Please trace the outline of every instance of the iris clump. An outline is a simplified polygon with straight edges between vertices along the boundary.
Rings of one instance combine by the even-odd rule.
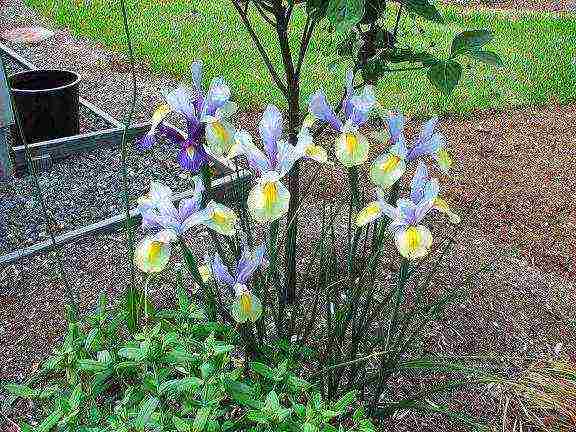
[[[293,140],[284,133],[282,112],[275,106],[268,104],[257,127],[263,148],[257,145],[249,132],[235,129],[224,119],[237,109],[230,101],[230,91],[221,78],[214,80],[206,96],[201,93],[201,64],[192,65],[194,91],[190,92],[181,87],[165,95],[168,105],[155,112],[151,131],[140,143],[147,147],[160,133],[182,146],[180,161],[185,169],[197,168],[208,161],[208,152],[232,159],[244,158],[255,177],[253,185],[240,207],[246,206],[250,218],[258,224],[268,225],[283,218],[289,211],[290,192],[282,181],[299,159],[307,158],[323,164],[329,164],[329,150],[315,143],[311,130],[317,122],[326,123],[339,133],[334,142],[333,154],[348,170],[348,175],[361,173],[356,169],[368,162],[370,143],[360,129],[379,108],[372,86],[366,86],[356,91],[353,85],[353,74],[348,72],[345,83],[346,93],[341,107],[344,121],[331,108],[322,89],[310,96],[309,113]],[[404,131],[405,119],[400,112],[389,112],[385,119],[389,135],[389,149],[370,163],[369,179],[376,187],[376,199],[363,206],[360,199],[354,216],[357,231],[381,220],[380,230],[391,235],[400,255],[407,260],[419,260],[429,253],[433,244],[433,233],[423,224],[430,211],[443,212],[452,223],[460,223],[460,218],[440,195],[440,181],[431,175],[424,161],[428,158],[435,162],[441,172],[448,173],[452,163],[444,137],[435,130],[438,120],[434,118],[427,122],[411,145],[407,144]],[[139,209],[143,217],[142,227],[155,231],[139,244],[134,258],[141,271],[152,273],[161,271],[169,262],[171,242],[183,239],[183,234],[191,228],[207,228],[220,235],[237,240],[228,243],[237,263],[233,277],[224,261],[222,245],[216,244],[219,253],[206,260],[206,273],[212,274],[219,285],[227,287],[235,299],[231,307],[232,316],[238,323],[255,322],[262,316],[262,302],[249,286],[249,281],[264,259],[264,247],[249,248],[246,239],[253,237],[249,223],[239,224],[240,220],[231,209],[212,200],[202,207],[205,188],[200,178],[195,178],[195,187],[191,197],[182,199],[177,208],[173,203],[174,198],[170,189],[158,183],[152,183],[150,194],[139,201]],[[184,114],[188,125],[188,136],[176,139],[178,132],[162,121],[171,110]],[[399,183],[412,163],[416,164],[408,198],[398,198],[391,190],[399,188]],[[269,240],[275,263],[277,227],[271,225]],[[281,276],[273,264],[265,284],[274,281],[277,287]],[[195,258],[186,259],[194,266],[193,274],[198,275]],[[350,187],[359,188],[358,177]],[[248,232],[237,230],[241,224]],[[358,190],[352,190],[359,197]]]

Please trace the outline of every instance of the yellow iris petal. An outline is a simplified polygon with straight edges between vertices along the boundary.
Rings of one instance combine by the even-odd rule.
[[[395,184],[402,176],[406,169],[406,162],[396,155],[388,153],[389,154],[384,154],[375,159],[370,170],[370,176],[373,183],[384,189],[388,188]]]
[[[270,209],[277,203],[278,199],[278,190],[277,186],[275,182],[269,182],[264,185],[263,189],[264,199],[264,204],[265,208]]]
[[[438,197],[434,202],[434,208],[441,212],[446,214],[448,217],[451,223],[458,224],[461,222],[461,217],[457,214],[453,212],[446,201],[442,198]]]
[[[380,168],[383,172],[388,173],[392,172],[398,165],[400,161],[400,159],[397,155],[390,154],[380,166]]]
[[[157,124],[159,124],[166,116],[171,110],[169,105],[167,104],[162,104],[157,108],[153,114],[152,119],[152,123]]]
[[[252,297],[251,295],[247,293],[243,293],[240,297],[240,308],[243,313],[247,315],[251,312],[252,308]]]
[[[210,122],[206,127],[206,138],[209,149],[215,154],[220,156],[228,154],[234,142],[233,138],[235,131],[231,124],[223,120],[219,121]]]
[[[144,239],[137,245],[134,256],[134,261],[137,267],[142,271],[146,273],[156,273],[162,271],[166,266],[170,257],[170,245],[162,242],[150,237]]]
[[[309,145],[305,150],[305,155],[309,158],[321,163],[325,163],[328,162],[328,158],[326,150],[322,147],[317,145]]]
[[[287,213],[290,199],[290,194],[286,187],[279,181],[266,181],[261,183],[256,184],[249,194],[247,201],[248,207],[253,218],[260,223],[266,223],[274,221],[278,219]]]
[[[354,135],[350,133],[346,133],[345,136],[345,142],[346,142],[345,146],[346,150],[350,155],[354,154],[357,150],[358,146],[358,140],[355,135]]]
[[[228,132],[220,122],[216,122],[212,124],[214,131],[215,136],[221,141],[227,141],[230,139],[230,135]]]
[[[442,149],[437,152],[437,160],[440,167],[443,171],[447,172],[451,167],[453,163],[453,161],[450,155],[447,150],[443,149]]]
[[[427,255],[432,245],[432,235],[426,227],[421,225],[417,226],[412,226],[400,231],[395,234],[395,239],[396,245],[401,255],[409,259],[416,259],[421,258]]]
[[[256,322],[260,317],[262,313],[262,306],[260,300],[249,292],[244,292],[237,296],[232,306],[232,314],[235,320],[240,323],[244,323],[247,321]]]
[[[210,218],[205,223],[207,226],[220,234],[230,236],[235,234],[236,230],[237,215],[230,208],[218,203],[212,202],[208,205],[211,211]]]
[[[359,133],[344,132],[338,137],[336,141],[335,153],[337,158],[344,166],[349,167],[361,165],[367,160],[369,152],[369,143],[365,136]]]
[[[366,225],[371,222],[375,220],[382,214],[382,210],[380,204],[377,202],[372,202],[365,207],[358,213],[356,221],[356,225],[360,227]]]

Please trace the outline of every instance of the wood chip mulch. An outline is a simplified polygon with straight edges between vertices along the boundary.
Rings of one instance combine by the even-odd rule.
[[[487,8],[494,9],[517,10],[545,11],[550,12],[576,12],[576,1],[572,0],[443,0],[443,3],[448,4],[455,4],[471,8]]]

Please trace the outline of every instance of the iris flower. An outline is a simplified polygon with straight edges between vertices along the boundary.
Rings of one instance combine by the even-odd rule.
[[[434,133],[434,129],[438,122],[438,118],[434,117],[424,125],[420,134],[411,148],[407,148],[404,132],[404,126],[405,120],[402,114],[391,112],[388,119],[388,126],[390,137],[391,146],[388,152],[376,158],[371,167],[370,174],[372,182],[382,188],[389,188],[401,178],[405,171],[408,163],[424,155],[429,155],[434,158],[443,172],[447,173],[452,165],[452,160],[449,154],[445,148],[445,139],[440,133]]]
[[[319,90],[310,98],[309,111],[313,118],[326,122],[334,129],[340,133],[335,142],[335,153],[337,158],[344,166],[349,167],[361,165],[367,160],[369,153],[369,143],[366,137],[359,132],[359,127],[367,122],[370,113],[376,102],[373,86],[366,86],[360,94],[354,94],[353,83],[353,71],[348,71],[346,79],[346,94],[342,106],[345,116],[345,123],[341,120],[330,106],[323,91]]]
[[[421,161],[419,161],[411,186],[411,200],[417,204],[426,198],[426,186],[430,181],[430,177],[426,165]],[[447,201],[439,196],[437,196],[434,201],[433,205],[433,209],[445,214],[451,223],[457,224],[461,222],[460,216],[452,211]]]
[[[142,227],[158,231],[155,235],[144,238],[138,245],[135,252],[135,263],[143,272],[158,272],[163,270],[167,263],[170,255],[170,243],[176,240],[192,227],[205,226],[223,235],[230,236],[235,235],[237,218],[233,211],[224,205],[211,201],[205,208],[201,208],[202,196],[204,187],[199,177],[194,177],[195,189],[192,197],[180,201],[177,209],[173,203],[172,189],[160,183],[152,182],[149,195],[138,199],[138,209],[142,217]]]
[[[421,258],[428,254],[432,244],[432,233],[420,223],[428,213],[435,205],[439,190],[438,180],[434,179],[427,179],[424,183],[421,176],[414,178],[411,199],[399,199],[396,208],[386,202],[385,195],[382,190],[377,190],[378,199],[368,205],[358,213],[356,222],[357,226],[363,226],[385,215],[393,221],[388,226],[394,235],[396,246],[402,256],[411,260]]]
[[[234,138],[236,142],[231,151],[229,157],[245,155],[250,166],[257,176],[256,184],[249,193],[247,202],[250,213],[257,222],[264,223],[275,221],[287,213],[290,199],[290,193],[280,180],[288,173],[296,161],[302,158],[308,158],[323,163],[327,163],[327,152],[321,147],[313,144],[312,137],[307,128],[302,128],[298,136],[298,143],[294,146],[284,140],[280,140],[282,133],[282,115],[276,106],[269,105],[266,109],[259,125],[259,132],[264,144],[265,153],[255,145],[249,133],[245,131],[239,131]]]
[[[222,78],[214,78],[206,95],[202,92],[202,62],[196,62],[191,66],[192,78],[192,90],[181,86],[165,94],[166,104],[161,105],[152,116],[152,125],[150,130],[139,142],[140,149],[148,149],[154,144],[158,136],[163,136],[180,148],[178,160],[182,168],[196,173],[201,167],[208,163],[208,157],[204,142],[206,142],[208,151],[219,157],[227,153],[232,145],[235,129],[227,119],[236,112],[237,106],[230,99],[231,91]],[[184,116],[187,130],[185,136],[174,128],[164,123],[164,119],[171,112],[176,112]]]
[[[240,323],[244,323],[247,321],[256,322],[260,317],[262,313],[262,306],[260,300],[252,293],[247,284],[253,274],[263,261],[266,248],[262,245],[251,252],[245,244],[240,258],[237,263],[234,277],[231,275],[229,270],[223,262],[218,254],[215,255],[212,264],[212,272],[215,278],[219,283],[232,289],[235,295],[235,300],[232,306],[232,314],[235,320]]]

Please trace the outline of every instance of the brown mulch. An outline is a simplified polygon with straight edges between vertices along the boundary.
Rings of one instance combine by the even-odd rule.
[[[444,3],[461,5],[466,7],[481,8],[487,8],[513,10],[528,10],[537,11],[560,12],[576,12],[576,2],[573,0],[443,0]]]
[[[470,209],[466,223],[478,229],[486,239],[507,245],[518,252],[530,265],[543,271],[576,280],[576,243],[573,238],[576,227],[576,204],[574,198],[576,187],[576,175],[572,169],[576,164],[576,137],[572,129],[576,121],[576,105],[516,109],[506,112],[482,112],[475,114],[473,119],[444,118],[437,129],[444,134],[455,161],[452,175],[447,177],[437,171],[444,193],[458,210]],[[347,192],[347,181],[342,171],[327,172],[329,188],[320,182],[314,194],[326,198],[336,198]],[[408,140],[417,135],[421,121],[409,120],[407,126]],[[373,142],[373,157],[385,151],[387,146]]]

